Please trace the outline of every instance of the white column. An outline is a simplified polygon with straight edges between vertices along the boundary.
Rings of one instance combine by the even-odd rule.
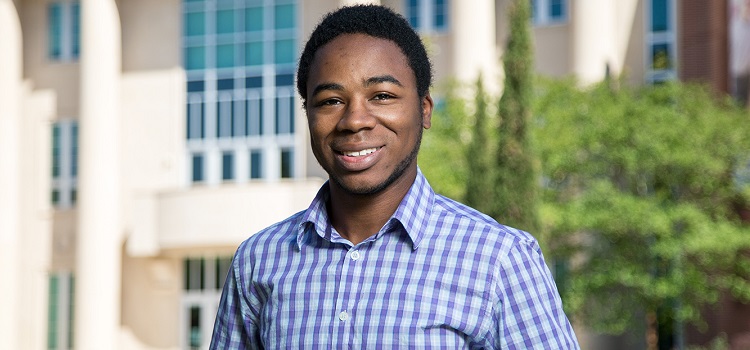
[[[457,79],[462,82],[470,84],[475,82],[481,71],[485,85],[489,92],[497,93],[499,89],[499,82],[498,69],[500,62],[496,46],[495,17],[495,0],[473,0],[471,1],[450,1],[451,8],[448,21],[449,31],[453,32],[453,57],[452,68]]]
[[[12,0],[0,0],[0,73],[0,280],[3,286],[0,290],[0,339],[1,346],[8,349],[18,349],[20,344],[18,336],[20,330],[17,326],[20,320],[19,291],[19,271],[20,267],[18,252],[21,238],[20,181],[20,158],[22,60],[22,46],[21,27],[17,11]]]
[[[572,60],[572,71],[584,85],[600,81],[605,77],[606,70],[608,64],[612,70],[618,62],[616,52],[617,41],[615,4],[613,0],[571,0],[573,37]]]
[[[81,0],[81,24],[82,32],[80,69],[81,79],[81,91],[79,131],[79,178],[77,255],[76,256],[75,345],[76,349],[118,349],[120,324],[121,249],[122,245],[120,159],[120,112],[121,36],[119,15],[115,0]]]

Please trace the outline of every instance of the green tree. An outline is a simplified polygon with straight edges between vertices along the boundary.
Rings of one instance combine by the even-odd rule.
[[[432,116],[432,127],[424,133],[418,160],[420,168],[436,192],[459,201],[465,201],[468,170],[465,152],[469,137],[468,122],[470,116],[467,110],[467,102],[459,96],[460,88],[458,84],[454,82],[446,86],[444,97],[436,100],[436,104]]]
[[[530,39],[530,2],[526,0],[515,0],[510,4],[509,15],[510,34],[503,58],[505,76],[503,93],[498,106],[499,122],[497,139],[495,189],[492,201],[495,205],[488,213],[500,222],[535,233],[538,227],[538,178],[534,163],[534,155],[530,141],[529,132],[533,87],[533,55]]]
[[[475,85],[475,95],[473,119],[473,125],[471,129],[471,140],[467,147],[466,161],[468,168],[466,187],[466,204],[482,212],[487,213],[492,211],[495,205],[492,190],[494,186],[494,172],[493,155],[491,145],[490,123],[488,113],[488,96],[484,89],[482,76],[480,75]]]
[[[727,101],[719,101],[701,87],[675,83],[637,88],[612,89],[606,82],[586,89],[577,89],[574,82],[548,82],[541,90],[536,106],[535,134],[545,181],[542,216],[545,228],[546,255],[553,260],[570,261],[567,278],[561,291],[569,315],[600,332],[621,334],[634,324],[644,324],[644,317],[665,324],[675,320],[700,322],[700,307],[716,303],[721,292],[728,292],[740,300],[750,301],[750,262],[746,254],[750,245],[750,228],[742,225],[732,205],[746,200],[747,185],[736,181],[735,171],[748,161],[750,153],[748,113]]]

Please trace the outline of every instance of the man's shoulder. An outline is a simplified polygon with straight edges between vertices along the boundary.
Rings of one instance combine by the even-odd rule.
[[[491,217],[467,205],[441,195],[436,195],[433,215],[435,215],[436,220],[447,223],[454,227],[461,227],[462,229],[451,230],[453,235],[482,235],[485,243],[496,243],[505,245],[512,244],[521,244],[525,245],[538,246],[537,240],[528,232],[502,224]]]
[[[300,225],[302,222],[305,211],[300,211],[290,216],[285,219],[267,227],[253,234],[240,244],[237,252],[246,254],[251,253],[257,250],[272,250],[278,247],[285,246],[289,244],[296,244],[296,241]]]

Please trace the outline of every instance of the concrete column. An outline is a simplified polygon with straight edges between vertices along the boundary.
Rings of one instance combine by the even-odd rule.
[[[81,23],[82,33],[80,71],[81,77],[81,89],[79,138],[78,227],[76,264],[75,327],[75,349],[117,349],[120,342],[121,270],[122,226],[121,222],[120,139],[121,29],[118,10],[115,0],[81,0]]]
[[[495,16],[495,0],[473,0],[471,1],[451,1],[451,10],[448,25],[452,35],[453,54],[452,61],[452,68],[455,76],[459,81],[471,84],[475,81],[481,71],[486,87],[490,93],[497,93],[499,89],[499,82],[498,69],[500,63],[496,45]]]
[[[20,320],[19,295],[19,271],[20,267],[18,253],[22,237],[21,232],[20,187],[21,171],[20,154],[22,79],[22,42],[21,27],[17,11],[12,0],[0,0],[0,73],[0,280],[4,281],[0,292],[0,342],[5,349],[18,349],[20,342],[18,335],[20,330],[17,326]]]
[[[616,52],[616,22],[615,4],[613,0],[571,0],[572,11],[571,16],[573,33],[572,40],[573,44],[572,53],[572,71],[584,85],[602,80],[605,76],[608,64],[611,70],[618,63]]]

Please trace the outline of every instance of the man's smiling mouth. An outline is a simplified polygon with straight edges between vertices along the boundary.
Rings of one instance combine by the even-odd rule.
[[[379,150],[382,147],[377,147],[373,148],[370,148],[358,151],[339,151],[339,153],[345,156],[354,157],[366,156]]]

